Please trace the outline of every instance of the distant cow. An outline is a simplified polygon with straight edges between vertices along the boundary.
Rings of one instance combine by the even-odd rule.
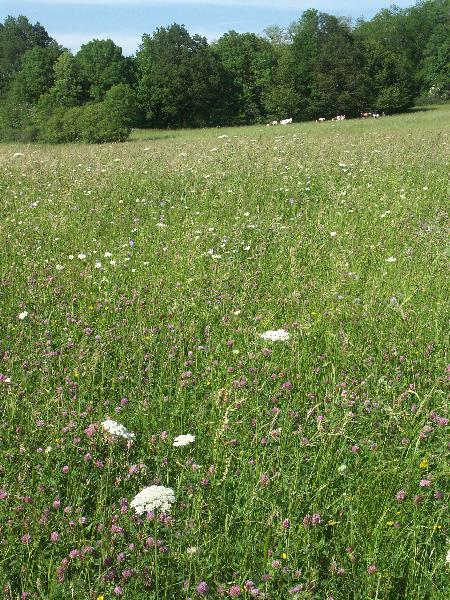
[[[372,116],[374,119],[378,119],[380,116],[381,115],[377,113],[373,113]]]
[[[336,121],[341,121],[346,120],[346,116],[344,115],[337,115],[336,117],[331,120]]]
[[[293,120],[292,118],[286,118],[288,119],[284,119],[280,121],[280,124],[283,125],[291,124]]]
[[[368,118],[372,116],[372,112],[361,112],[360,114],[361,118]]]
[[[316,122],[316,123],[318,122],[322,122],[326,121],[326,118],[325,117],[321,117],[317,119]]]

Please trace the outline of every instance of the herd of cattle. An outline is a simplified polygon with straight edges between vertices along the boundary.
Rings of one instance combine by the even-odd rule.
[[[267,124],[268,127],[278,125],[287,125],[293,122],[293,118],[288,118],[278,121],[275,120]],[[377,119],[381,116],[385,116],[385,112],[381,114],[373,112],[361,112],[360,115],[361,118],[372,118]],[[338,115],[330,120],[334,121],[342,121],[346,120],[346,115]],[[324,117],[320,117],[315,121],[318,123],[325,122],[327,119]]]

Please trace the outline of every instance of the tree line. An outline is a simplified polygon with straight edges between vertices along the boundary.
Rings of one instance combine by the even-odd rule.
[[[212,44],[200,35],[192,35],[180,24],[158,28],[152,35],[144,34],[137,54],[128,58],[112,40],[91,40],[74,54],[60,46],[39,23],[33,24],[24,16],[6,18],[0,25],[0,140],[63,142],[79,141],[102,142],[125,140],[133,127],[177,128],[260,123],[287,117],[300,121],[345,114],[353,118],[363,111],[394,113],[407,110],[417,101],[446,99],[449,91],[449,53],[450,47],[449,0],[421,0],[413,7],[383,9],[370,20],[352,21],[310,9],[287,28],[269,27],[263,34],[228,32]]]

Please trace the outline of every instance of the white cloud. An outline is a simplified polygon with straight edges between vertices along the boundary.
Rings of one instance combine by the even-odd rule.
[[[61,45],[75,52],[78,51],[82,44],[84,44],[94,39],[98,39],[102,40],[107,39],[112,39],[117,45],[121,47],[124,54],[129,55],[137,51],[138,47],[141,42],[142,34],[124,34],[120,32],[93,32],[79,33],[75,32],[67,33],[60,33],[53,31],[49,31],[50,35]]]
[[[242,6],[274,8],[282,8],[299,9],[303,10],[311,5],[311,2],[299,0],[217,0],[28,0],[29,3],[48,4],[94,5],[121,5],[125,6],[132,5],[163,6],[165,7],[170,5],[175,6],[209,5],[214,6]]]
[[[142,40],[142,33],[130,34],[125,34],[121,32],[72,32],[59,32],[51,30],[49,33],[58,43],[74,52],[78,51],[82,45],[94,39],[104,40],[107,39],[112,39],[114,43],[121,47],[124,55],[130,55],[136,52]],[[226,23],[220,24],[214,28],[209,28],[202,25],[186,27],[191,34],[197,34],[206,37],[210,43],[218,39],[226,32],[233,29],[239,32],[245,31],[238,27],[233,27]]]

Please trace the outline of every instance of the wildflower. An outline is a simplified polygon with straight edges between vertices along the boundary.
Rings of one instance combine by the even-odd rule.
[[[280,330],[269,330],[261,334],[260,335],[261,338],[265,340],[274,341],[288,341],[290,336],[288,332],[283,329],[278,329]]]
[[[101,594],[97,596],[96,600],[104,600],[104,595]]]
[[[386,259],[386,262],[391,263],[392,263],[396,262],[396,258],[392,256],[391,256]]]
[[[423,469],[428,467],[429,463],[427,458],[424,458],[420,461],[419,466],[422,470]]]
[[[276,569],[280,567],[281,565],[281,561],[279,560],[273,560],[271,564],[272,568]]]
[[[236,597],[240,596],[241,592],[241,590],[240,586],[236,585],[234,585],[229,589],[228,593],[230,597]]]
[[[18,317],[20,320],[24,320],[28,315],[29,313],[26,311],[21,312],[18,316]]]
[[[121,424],[111,419],[107,419],[101,423],[104,430],[111,435],[124,438],[125,439],[134,439],[135,434],[129,431]]]
[[[209,588],[206,582],[203,581],[199,583],[196,588],[197,593],[201,595],[206,594],[207,594]]]
[[[51,542],[57,542],[60,538],[60,536],[58,532],[57,531],[53,531],[50,536],[50,537]]]
[[[336,231],[332,231],[331,233],[330,231],[330,236],[332,237],[336,237],[337,233]]]
[[[422,487],[429,487],[431,483],[431,480],[427,479],[421,479],[419,485]]]
[[[396,495],[396,499],[398,502],[402,502],[406,497],[406,491],[402,490],[399,490]]]
[[[86,258],[86,254],[82,253],[80,253],[79,252],[78,257],[80,260],[84,260]]]
[[[170,512],[171,504],[175,502],[175,498],[174,491],[170,488],[162,486],[157,486],[153,485],[145,488],[135,496],[135,498],[131,501],[130,506],[135,509],[137,514],[141,514],[150,512],[155,509],[160,508],[164,512]]]
[[[183,434],[185,435],[180,435],[174,438],[173,446],[176,447],[180,447],[189,445],[195,441],[195,436],[194,436],[190,434]]]
[[[367,570],[369,574],[375,574],[378,570],[377,566],[374,564],[372,564],[367,567]]]

